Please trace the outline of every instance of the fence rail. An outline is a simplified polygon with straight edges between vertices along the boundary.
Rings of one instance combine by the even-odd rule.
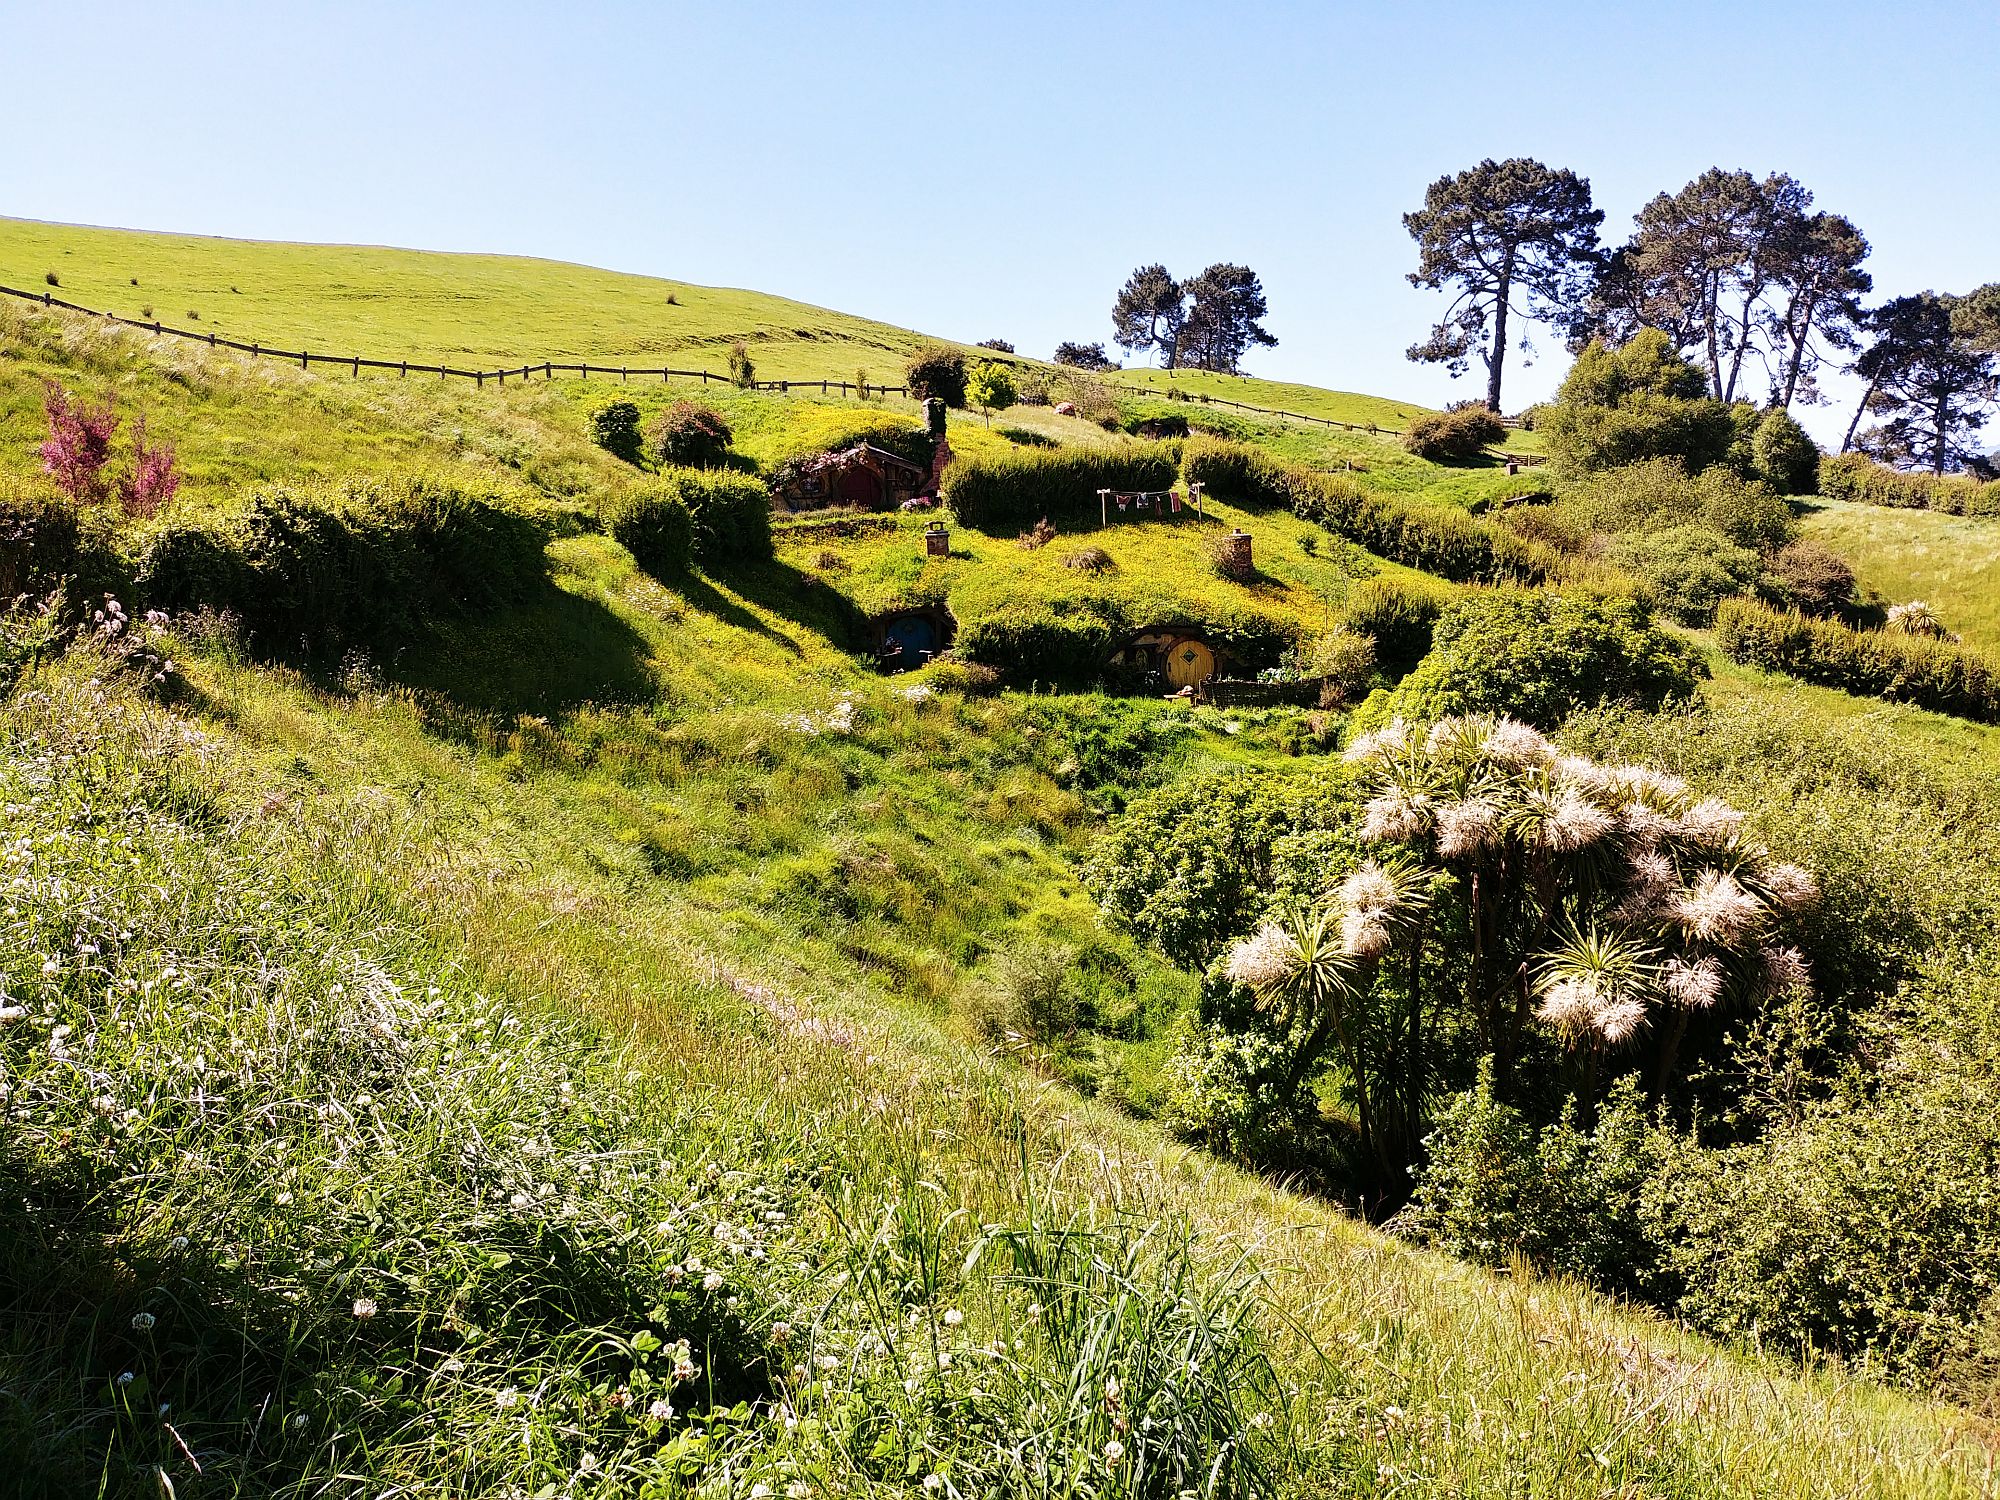
[[[622,383],[637,379],[682,379],[727,385],[735,383],[729,375],[708,370],[597,364],[588,362],[546,360],[501,368],[479,370],[402,360],[386,360],[351,354],[330,354],[281,349],[224,337],[214,332],[181,328],[155,320],[130,319],[56,298],[49,292],[37,293],[0,284],[0,293],[51,309],[60,309],[99,318],[110,324],[136,329],[161,337],[175,337],[216,349],[225,349],[297,363],[305,370],[315,365],[347,369],[357,377],[363,369],[396,372],[401,378],[412,375],[467,379],[482,387],[488,380],[504,386],[507,380],[553,379],[558,375],[617,377]],[[874,395],[908,395],[908,386],[867,384],[828,379],[751,381],[746,388],[786,393],[816,390],[821,394],[865,392]]]
[[[488,380],[503,386],[510,377],[523,382],[537,376],[552,381],[559,373],[583,378],[616,376],[623,384],[635,379],[681,379],[732,385],[730,376],[712,371],[656,367],[646,368],[548,360],[490,370],[473,370],[444,365],[375,359],[357,355],[333,355],[276,349],[225,338],[214,332],[185,329],[160,322],[130,319],[56,298],[48,291],[37,293],[0,284],[0,294],[101,319],[111,324],[262,357],[298,362],[302,370],[317,365],[348,368],[356,378],[363,369],[397,372],[400,378],[413,375],[469,379],[482,388]],[[1112,389],[1131,395],[1188,403],[1217,406],[1334,429],[1393,437],[1404,436],[1401,430],[1256,405],[1200,392],[1175,397],[1156,388],[1105,381]],[[744,388],[790,393],[908,395],[908,387],[809,379],[754,381]],[[1509,454],[1505,457],[1526,466],[1542,462],[1542,455]],[[1509,428],[1519,427],[1518,420],[1502,419]]]

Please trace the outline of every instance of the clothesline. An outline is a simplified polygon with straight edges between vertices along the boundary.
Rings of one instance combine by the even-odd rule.
[[[1100,500],[1101,526],[1108,526],[1110,503],[1115,500],[1121,513],[1136,506],[1143,511],[1149,503],[1155,516],[1162,514],[1162,502],[1166,502],[1172,513],[1177,514],[1185,503],[1191,505],[1198,516],[1203,515],[1202,504],[1204,486],[1200,481],[1188,485],[1188,496],[1185,501],[1178,490],[1150,491],[1122,491],[1105,488],[1098,491]]]

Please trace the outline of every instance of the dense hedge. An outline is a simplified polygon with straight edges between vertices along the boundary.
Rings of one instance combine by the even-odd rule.
[[[962,624],[954,643],[955,656],[995,670],[1010,687],[1034,684],[1085,686],[1105,678],[1108,658],[1121,642],[1125,631],[1124,623],[1092,610],[1076,609],[1060,613],[1047,607],[1017,606]]]
[[[1729,600],[1718,609],[1717,642],[1731,659],[1850,692],[1881,697],[1988,722],[2000,722],[2000,664],[1957,643],[1879,630],[1857,630],[1839,622],[1776,609],[1748,600]]]
[[[1274,458],[1258,448],[1212,438],[1190,438],[1182,454],[1182,474],[1221,499],[1251,506],[1285,505],[1302,518],[1312,520],[1381,556],[1458,582],[1543,581],[1561,570],[1561,557],[1552,549],[1496,527],[1455,506],[1415,501],[1369,491],[1345,475],[1325,474]]]
[[[1155,444],[1114,451],[1070,449],[1029,449],[1000,456],[957,460],[945,471],[942,494],[961,524],[995,534],[1027,528],[1045,516],[1059,525],[1086,515],[1094,522],[1098,514],[1098,490],[1163,491],[1172,488],[1178,473],[1173,445]]]
[[[279,655],[323,656],[352,646],[381,651],[410,642],[435,616],[476,613],[520,603],[545,576],[545,531],[538,521],[498,503],[428,479],[417,478],[328,489],[281,485],[255,494],[240,513],[169,521],[141,539],[134,583],[144,607],[180,610],[208,607],[236,615],[256,648]]]
[[[1393,680],[1406,674],[1431,650],[1437,620],[1455,597],[1450,587],[1430,581],[1379,577],[1361,581],[1350,591],[1342,610],[1342,622],[1351,629],[1374,639],[1377,667]]]
[[[97,600],[103,593],[123,593],[127,580],[115,547],[109,512],[102,507],[81,511],[59,494],[37,488],[0,488],[0,599],[47,594],[67,584],[73,603]]]
[[[610,534],[630,551],[640,567],[658,579],[685,573],[692,559],[692,521],[676,487],[652,486],[628,496],[615,511],[610,524]]]
[[[1926,509],[1957,515],[2000,515],[2000,481],[1982,482],[1963,476],[1942,476],[1926,473],[1906,473],[1878,463],[1862,454],[1849,453],[1824,457],[1819,463],[1819,492],[1825,497],[1892,507]]]
[[[692,557],[705,569],[724,567],[737,562],[767,560],[773,555],[769,492],[759,480],[724,470],[664,469],[651,493],[677,501],[689,514]]]
[[[1412,454],[1433,462],[1463,461],[1476,457],[1487,447],[1504,443],[1507,429],[1499,418],[1483,407],[1469,406],[1446,412],[1424,414],[1411,420],[1404,433],[1403,446]]]

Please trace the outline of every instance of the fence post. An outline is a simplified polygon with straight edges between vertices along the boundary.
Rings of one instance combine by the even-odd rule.
[[[352,373],[353,377],[358,378],[360,361],[358,355],[353,358]]]
[[[309,354],[302,350],[300,355],[302,371],[309,367]]]
[[[211,349],[216,348],[217,336],[212,330],[208,335],[208,339]]]
[[[478,386],[483,389],[483,372],[474,372],[474,377]]]

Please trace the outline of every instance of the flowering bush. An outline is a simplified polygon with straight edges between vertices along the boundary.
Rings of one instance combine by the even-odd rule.
[[[44,387],[44,406],[49,432],[39,451],[45,471],[57,488],[75,504],[86,505],[104,500],[111,490],[104,471],[110,460],[112,439],[121,421],[110,401],[95,407],[72,397],[60,384],[49,380]]]

